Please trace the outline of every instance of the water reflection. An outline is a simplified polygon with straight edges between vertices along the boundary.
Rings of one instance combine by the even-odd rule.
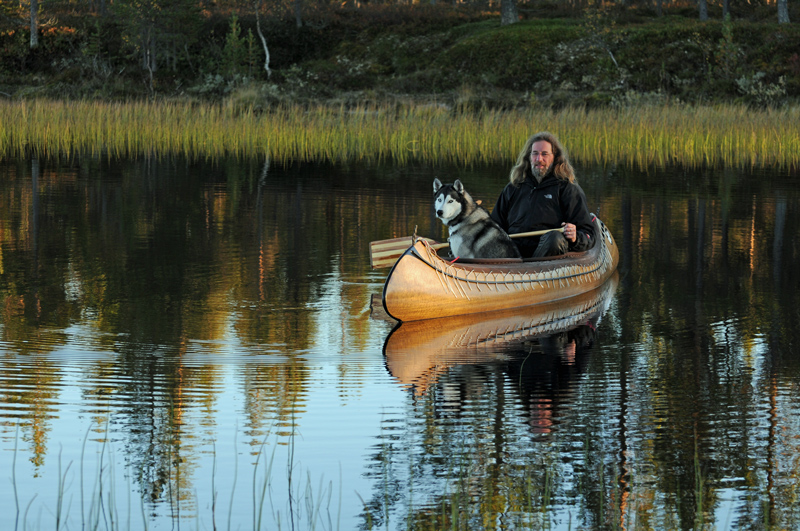
[[[412,528],[463,526],[469,528],[486,527],[489,521],[512,527],[538,526],[550,521],[546,511],[557,491],[557,478],[566,474],[556,455],[555,440],[547,439],[575,405],[576,387],[592,353],[598,324],[612,301],[619,280],[616,274],[607,283],[593,291],[572,299],[509,311],[405,323],[392,330],[383,347],[388,371],[410,392],[413,411],[401,425],[384,428],[384,442],[372,468],[376,483],[376,495],[369,505],[369,519],[385,525],[385,518],[408,518]],[[382,493],[388,488],[392,494],[388,507]]]
[[[566,300],[503,311],[427,320],[399,324],[388,336],[384,348],[388,371],[404,386],[413,389],[415,396],[424,395],[430,386],[435,384],[440,374],[462,365],[483,363],[504,360],[511,350],[521,348],[528,358],[536,350],[542,355],[533,357],[542,359],[553,356],[560,358],[563,353],[568,364],[574,364],[576,353],[576,337],[571,332],[573,328],[585,326],[594,328],[610,302],[618,284],[618,275],[616,274],[600,287],[585,294]],[[539,347],[535,350],[529,343],[537,339]]]
[[[443,323],[428,331],[370,318],[370,298],[380,291],[386,270],[369,270],[368,242],[418,232],[442,239],[442,227],[429,210],[432,177],[461,178],[485,204],[493,204],[506,179],[507,167],[458,168],[268,164],[264,161],[108,160],[81,158],[0,161],[0,468],[17,470],[15,489],[30,527],[55,513],[60,478],[71,484],[70,528],[80,528],[100,485],[131,494],[134,523],[143,511],[151,529],[172,527],[177,516],[193,527],[223,526],[252,527],[252,478],[262,479],[266,457],[274,455],[270,518],[324,527],[300,509],[305,490],[341,495],[341,515],[327,508],[342,530],[387,523],[389,528],[451,527],[453,517],[481,526],[624,527],[686,528],[710,526],[794,528],[800,516],[794,501],[798,476],[797,390],[800,385],[798,285],[800,186],[796,170],[638,169],[614,165],[577,168],[586,196],[622,244],[619,283],[596,330],[589,315],[558,331],[539,329],[533,316],[514,326],[489,320],[450,330]],[[0,528],[20,515],[11,495],[0,500]]]

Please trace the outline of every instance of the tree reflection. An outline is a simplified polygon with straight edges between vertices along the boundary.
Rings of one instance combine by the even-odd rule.
[[[798,318],[800,205],[796,168],[780,175],[728,169],[632,168],[619,164],[579,171],[588,199],[621,242],[620,289],[598,335],[545,334],[521,344],[447,353],[433,362],[408,355],[403,372],[387,357],[387,366],[409,390],[403,422],[386,422],[383,443],[374,449],[369,471],[377,486],[366,502],[372,523],[408,518],[411,527],[513,527],[554,523],[608,527],[708,527],[733,498],[732,519],[737,527],[796,527],[799,515],[794,500],[800,474],[796,396],[800,375]],[[197,162],[151,158],[122,162],[75,155],[71,158],[0,162],[0,399],[5,429],[19,422],[31,461],[41,468],[53,447],[49,435],[63,386],[77,386],[83,395],[78,410],[93,419],[96,439],[105,440],[106,426],[121,439],[141,492],[153,505],[170,499],[177,510],[188,510],[200,445],[209,440],[219,415],[243,415],[248,444],[256,448],[272,430],[287,439],[302,420],[315,368],[307,360],[320,348],[335,350],[342,397],[369,378],[346,353],[363,349],[375,334],[364,317],[366,302],[381,280],[366,260],[368,241],[418,233],[442,239],[442,225],[430,214],[429,183],[442,168],[378,166],[266,165],[263,160]],[[225,355],[234,359],[244,412],[216,412]],[[504,169],[446,169],[469,174],[477,196],[490,206],[504,181]],[[80,374],[65,376],[63,359],[85,357]]]
[[[245,399],[247,433],[255,447],[274,426],[279,437],[290,437],[295,417],[303,414],[309,373],[303,354],[312,348],[320,326],[331,326],[318,318],[319,304],[331,304],[340,310],[340,345],[365,345],[370,331],[352,317],[362,313],[370,285],[338,283],[335,276],[368,273],[365,249],[376,233],[407,231],[420,212],[406,209],[406,200],[387,194],[382,202],[316,166],[272,168],[265,162],[228,160],[212,163],[146,158],[134,161],[107,161],[93,156],[0,164],[0,294],[3,302],[2,357],[9,360],[0,367],[0,381],[7,383],[0,398],[6,404],[17,404],[24,438],[31,441],[32,459],[37,466],[45,462],[51,410],[63,383],[56,356],[97,354],[79,383],[84,407],[94,421],[95,441],[106,442],[106,425],[125,435],[125,456],[134,471],[143,496],[153,504],[166,499],[184,511],[193,488],[191,480],[203,427],[182,421],[212,404],[218,391],[218,356],[235,354],[246,364],[247,356],[276,357],[273,361],[252,364],[239,380]],[[359,382],[359,373],[341,366],[349,387]],[[187,363],[187,350],[191,348],[196,359],[200,350],[207,363]],[[354,174],[358,180],[375,178],[376,169],[369,175]],[[389,186],[398,186],[399,176],[389,176]],[[386,217],[385,212],[398,211],[397,220]],[[20,363],[20,356],[31,355],[31,363]],[[217,422],[210,411],[206,425]]]
[[[622,343],[633,346],[619,353],[620,389],[638,389],[638,393],[629,397],[627,409],[637,431],[657,434],[652,441],[638,444],[638,484],[632,495],[657,500],[660,495],[669,502],[649,509],[649,519],[675,517],[678,527],[687,528],[712,523],[717,509],[732,495],[742,506],[731,516],[741,527],[760,522],[791,522],[791,514],[775,508],[791,506],[773,496],[788,483],[795,484],[796,472],[774,474],[781,466],[771,461],[778,447],[789,448],[776,438],[765,441],[757,419],[764,414],[764,396],[776,397],[769,368],[786,348],[780,344],[797,339],[797,326],[784,326],[790,315],[771,296],[786,300],[785,293],[796,292],[796,280],[780,279],[781,288],[774,290],[776,279],[785,270],[786,252],[797,258],[796,250],[783,235],[797,233],[798,225],[786,226],[786,184],[755,179],[743,180],[738,173],[726,170],[696,181],[695,192],[682,201],[680,193],[657,200],[646,195],[646,184],[636,182],[622,200],[623,255],[623,266],[631,275],[623,280],[619,301]],[[777,379],[789,382],[796,380],[798,371],[783,369]],[[766,470],[767,482],[752,470]],[[644,484],[658,477],[651,492]],[[686,226],[686,237],[674,229]],[[765,186],[776,187],[768,192],[758,189]],[[777,341],[764,342],[764,334]]]

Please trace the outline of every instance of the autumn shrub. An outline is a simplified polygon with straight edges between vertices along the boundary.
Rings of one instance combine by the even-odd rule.
[[[478,22],[487,19],[487,13],[478,6],[465,4],[460,5],[443,3],[431,4],[413,3],[403,4],[382,4],[377,3],[369,5],[366,9],[346,10],[337,10],[333,19],[371,38],[389,31],[404,36],[419,35],[446,30],[462,24]],[[352,36],[352,31],[347,33]]]

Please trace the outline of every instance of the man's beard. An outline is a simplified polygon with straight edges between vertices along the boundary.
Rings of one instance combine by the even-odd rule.
[[[539,184],[547,173],[552,165],[545,168],[541,168],[531,165],[531,171],[534,177]]]

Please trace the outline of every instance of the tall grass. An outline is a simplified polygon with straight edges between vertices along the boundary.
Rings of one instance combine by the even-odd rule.
[[[199,105],[187,103],[120,103],[29,101],[0,102],[0,157],[26,155],[73,155],[79,153],[113,157],[179,155],[197,158],[268,156],[273,160],[381,161],[470,164],[512,161],[526,138],[538,130],[549,130],[559,135],[574,157],[586,162],[610,161],[643,167],[676,161],[687,166],[722,163],[735,166],[786,166],[800,163],[800,107],[756,110],[736,105],[697,106],[655,106],[621,109],[586,109],[460,112],[440,106],[415,104],[359,108],[283,106],[263,113],[224,105]]]

